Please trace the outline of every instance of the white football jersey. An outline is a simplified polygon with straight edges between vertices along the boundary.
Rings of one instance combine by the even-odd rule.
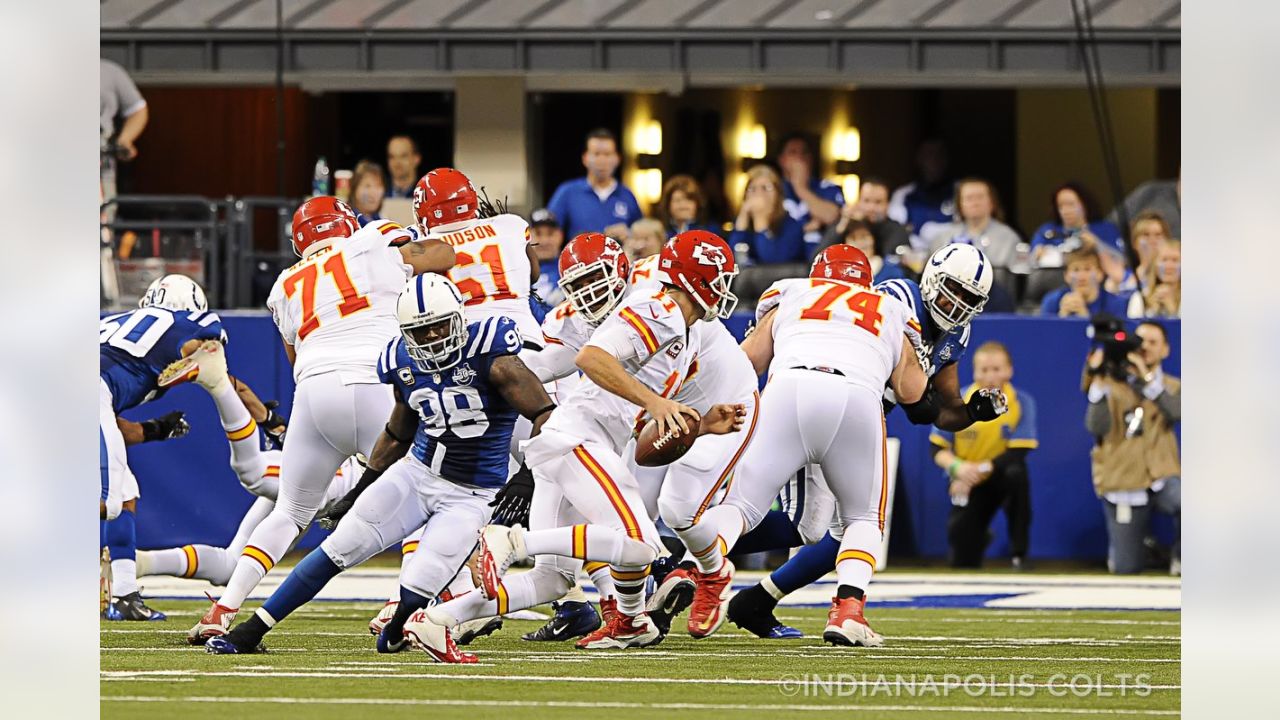
[[[663,292],[633,292],[599,325],[586,345],[600,348],[619,358],[628,372],[650,389],[665,397],[673,397],[687,378],[692,364],[699,352],[697,336],[689,332],[679,306]],[[527,450],[529,462],[539,462],[560,453],[585,440],[595,440],[610,446],[620,455],[644,416],[643,409],[599,387],[584,375],[575,390],[566,397],[561,397],[559,405],[543,427],[542,435],[531,440]]]
[[[677,399],[701,412],[706,412],[713,404],[741,402],[751,398],[758,388],[758,378],[750,361],[736,340],[719,319],[696,322],[690,332],[699,336],[699,354]],[[656,291],[662,288],[657,276],[658,254],[637,261],[631,275],[631,285],[635,292]]]
[[[468,323],[481,321],[493,316],[503,315],[515,321],[524,339],[541,345],[541,332],[529,304],[532,271],[527,251],[530,240],[530,229],[525,220],[513,214],[502,214],[490,218],[462,221],[431,229],[425,237],[440,240],[453,247],[456,253],[455,265],[448,274],[465,298],[465,313]]]
[[[295,348],[294,381],[329,372],[339,372],[344,383],[378,383],[376,361],[389,339],[398,334],[397,300],[413,270],[404,261],[398,248],[389,246],[392,241],[409,240],[410,234],[391,221],[376,221],[289,267],[280,274],[266,302],[283,339]]]
[[[762,294],[756,310],[758,320],[776,307],[773,323],[774,354],[770,371],[799,367],[822,370],[841,375],[852,383],[868,387],[877,393],[882,391],[900,358],[903,340],[911,313],[905,305],[895,298],[870,288],[839,280],[802,278],[778,281]]]

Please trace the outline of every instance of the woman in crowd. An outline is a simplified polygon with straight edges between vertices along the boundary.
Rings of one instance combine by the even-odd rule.
[[[382,220],[380,213],[386,192],[385,176],[382,167],[378,164],[367,160],[363,160],[358,163],[353,171],[350,188],[350,204],[358,212],[370,220]]]
[[[656,209],[656,214],[664,229],[665,235],[669,237],[688,230],[701,229],[719,233],[719,227],[708,223],[705,196],[697,181],[689,175],[681,174],[672,177],[664,184],[661,196]]]
[[[1133,318],[1180,318],[1181,245],[1178,240],[1168,240],[1160,244],[1155,256],[1153,278],[1152,282],[1140,291],[1132,294],[1128,309],[1128,317]]]
[[[870,263],[873,274],[873,283],[879,283],[891,279],[906,278],[906,273],[896,260],[887,261],[877,253],[875,238],[869,224],[861,220],[849,220],[843,238],[843,243],[857,248],[863,251]]]
[[[805,262],[807,257],[803,226],[786,212],[783,205],[783,191],[781,179],[773,169],[765,165],[756,165],[747,174],[748,180],[741,208],[727,242],[737,251],[744,246],[751,262],[762,264]]]
[[[631,225],[629,236],[623,244],[625,252],[633,263],[647,257],[658,254],[667,238],[663,223],[658,220],[646,218],[637,221]]]
[[[1107,287],[1119,289],[1125,282],[1127,267],[1125,244],[1118,227],[1105,219],[1092,220],[1100,216],[1092,196],[1079,183],[1067,182],[1055,189],[1051,197],[1052,220],[1041,225],[1034,234],[1031,243],[1034,261],[1038,267],[1061,267],[1063,258],[1066,254],[1083,247],[1097,248]]]
[[[1156,256],[1162,244],[1173,239],[1167,222],[1159,213],[1147,210],[1138,214],[1131,222],[1130,242],[1135,251],[1137,266],[1128,274],[1123,282],[1107,289],[1113,292],[1147,289],[1155,282]]]
[[[973,245],[981,249],[993,266],[999,268],[1008,268],[1015,258],[1017,245],[1022,241],[1015,231],[1003,222],[1003,211],[995,189],[988,181],[975,177],[967,177],[956,183],[957,221],[945,225],[935,226],[939,229],[929,235],[930,254],[948,243],[963,243]]]

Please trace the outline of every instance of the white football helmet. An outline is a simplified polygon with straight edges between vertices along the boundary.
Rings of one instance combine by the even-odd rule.
[[[929,258],[923,271],[920,283],[921,294],[934,322],[945,332],[951,332],[966,325],[982,310],[989,296],[993,281],[994,269],[980,250],[972,245],[961,243],[954,243],[942,247]]]
[[[467,326],[462,295],[456,286],[445,277],[432,273],[424,273],[413,278],[398,298],[397,315],[408,353],[423,372],[439,372],[459,364],[467,338]]]
[[[139,301],[139,308],[160,307],[179,312],[206,311],[208,307],[206,296],[200,285],[187,276],[179,274],[169,274],[152,282],[145,293]]]

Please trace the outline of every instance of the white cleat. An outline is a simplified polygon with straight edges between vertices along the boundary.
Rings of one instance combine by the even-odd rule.
[[[212,393],[216,389],[223,384],[229,382],[225,352],[222,342],[215,340],[207,340],[192,353],[172,363],[161,372],[157,379],[158,387],[165,389],[187,382],[194,382]]]
[[[378,613],[369,623],[369,628],[371,635],[378,636],[393,617],[399,604],[399,600],[388,600]]]
[[[405,624],[404,629],[405,636],[415,649],[422,650],[436,662],[455,664],[472,664],[478,661],[476,655],[460,651],[455,644],[447,627],[432,621],[425,610],[419,610],[413,614]]]
[[[498,597],[498,589],[502,578],[512,563],[528,558],[524,543],[524,529],[518,524],[509,528],[497,525],[488,525],[481,531],[479,553],[479,560],[481,580],[480,589],[486,599],[494,599]]]

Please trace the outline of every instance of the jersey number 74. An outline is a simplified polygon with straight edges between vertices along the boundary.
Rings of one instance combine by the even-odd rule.
[[[853,324],[879,337],[883,317],[879,311],[882,295],[837,283],[832,283],[830,288],[819,297],[813,304],[801,311],[800,320],[830,320],[832,315],[831,306],[843,299],[853,314]]]

